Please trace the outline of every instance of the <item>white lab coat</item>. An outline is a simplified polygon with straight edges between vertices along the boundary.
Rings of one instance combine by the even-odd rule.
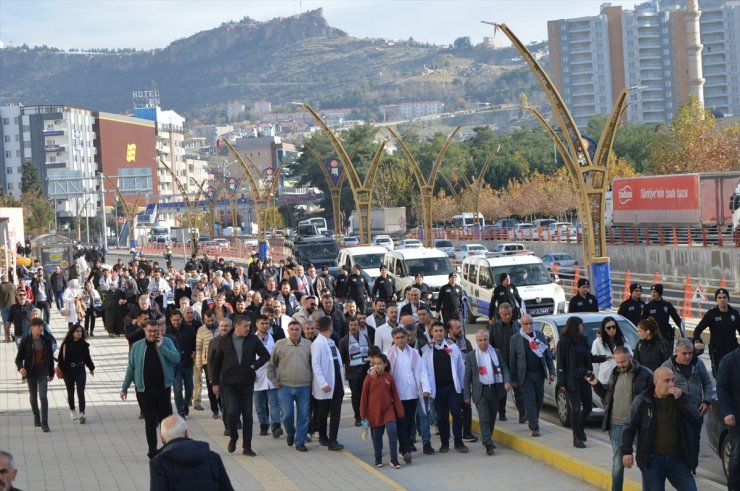
[[[320,334],[311,344],[311,360],[313,376],[312,385],[312,394],[315,399],[320,400],[332,399],[335,385],[335,371],[332,354],[330,346],[334,345],[334,341]],[[337,347],[336,348],[339,358],[341,381],[344,386],[345,381],[342,367],[343,363]],[[328,385],[331,389],[329,392],[324,392],[321,388]]]
[[[451,341],[445,339],[442,345],[452,350],[451,355],[451,366],[454,385],[456,392],[461,393],[464,374],[464,361],[462,353],[458,347]],[[424,346],[422,356],[422,360],[426,366],[432,397],[436,397],[436,388],[433,359],[434,344],[433,342]]]

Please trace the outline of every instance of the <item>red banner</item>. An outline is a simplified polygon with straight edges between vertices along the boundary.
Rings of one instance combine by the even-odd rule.
[[[684,175],[674,176],[653,176],[649,177],[616,179],[613,181],[612,198],[614,211],[659,210],[698,210],[700,206],[699,175]]]

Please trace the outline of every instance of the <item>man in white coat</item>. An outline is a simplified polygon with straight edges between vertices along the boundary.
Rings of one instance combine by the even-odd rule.
[[[435,408],[437,413],[437,424],[441,442],[440,453],[445,453],[449,451],[450,428],[449,419],[451,414],[453,420],[452,429],[455,450],[462,453],[467,453],[468,449],[464,444],[462,438],[462,392],[464,376],[464,361],[461,351],[453,341],[445,338],[445,331],[444,324],[436,320],[432,325],[432,331],[433,341],[422,348],[422,357],[429,376],[431,394],[434,399]]]
[[[254,386],[253,401],[260,425],[260,436],[268,436],[268,430],[271,430],[273,438],[278,438],[284,433],[281,427],[282,413],[279,403],[278,394],[278,390],[275,386],[267,377],[267,363],[256,371],[256,376]],[[273,336],[269,331],[270,326],[268,317],[264,315],[258,315],[255,320],[256,328],[256,335],[271,355],[275,345],[275,341]],[[269,421],[268,418],[268,404],[269,406]]]
[[[331,317],[322,317],[318,322],[319,334],[311,345],[311,361],[313,374],[312,387],[312,395],[317,401],[319,442],[332,451],[338,451],[344,448],[337,440],[341,411],[341,406],[344,394],[344,376],[342,372],[342,360],[338,349],[331,337],[333,330],[333,323]],[[329,418],[329,431],[327,436],[327,418]]]

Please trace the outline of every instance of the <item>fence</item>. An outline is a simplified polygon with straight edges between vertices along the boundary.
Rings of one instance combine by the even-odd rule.
[[[217,244],[213,242],[199,244],[197,252],[199,255],[206,254],[212,257],[224,257],[226,260],[245,261],[254,254],[259,252],[257,241],[248,241],[232,238],[226,242]],[[283,239],[276,238],[268,240],[269,246],[269,256],[275,261],[280,261],[283,257]],[[159,256],[164,256],[167,249],[167,245],[163,243],[150,243],[141,248],[144,255],[152,257]],[[192,255],[192,243],[188,241],[171,246],[173,256],[188,256]]]

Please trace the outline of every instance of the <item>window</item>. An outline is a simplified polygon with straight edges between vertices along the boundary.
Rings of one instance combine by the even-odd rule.
[[[9,175],[13,173],[13,168],[11,167],[7,167],[6,170],[7,174],[9,174]]]
[[[20,135],[16,134],[15,137],[15,142],[19,142],[20,140]]]
[[[9,143],[10,141],[10,135],[5,135],[4,137],[4,141],[5,143]]]
[[[484,266],[480,268],[479,275],[478,284],[483,288],[493,288],[494,282],[490,272],[490,268]]]
[[[5,157],[7,158],[11,158],[12,156],[12,152],[8,150],[6,150],[5,153]]]
[[[21,151],[20,150],[16,150],[16,156],[18,159],[21,155]]]
[[[12,182],[10,182],[7,184],[7,188],[9,191],[13,190],[13,186],[14,187]]]
[[[3,125],[9,125],[9,123],[10,125],[9,118],[3,118]]]

